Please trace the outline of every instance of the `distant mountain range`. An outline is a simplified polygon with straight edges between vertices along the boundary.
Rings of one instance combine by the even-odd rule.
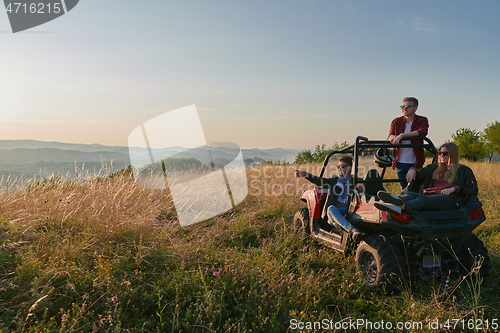
[[[128,147],[114,146],[109,146],[97,144],[78,144],[55,142],[50,142],[31,140],[0,140],[0,150],[6,150],[23,148],[30,149],[52,148],[56,149],[67,150],[72,150],[86,152],[107,151],[111,151],[122,150],[123,152],[128,151]]]
[[[72,175],[76,172],[102,173],[107,174],[127,167],[130,163],[129,148],[121,146],[109,146],[97,144],[76,144],[56,142],[48,142],[32,140],[0,140],[0,176],[22,176],[31,177],[36,174],[42,177],[54,174],[59,175]],[[282,161],[293,162],[300,150],[279,148],[271,149],[253,149],[242,149],[243,158],[260,162],[267,161]],[[175,155],[186,149],[181,147],[173,147],[162,149],[152,149],[152,153],[156,156],[166,157]],[[144,148],[133,148],[133,154],[140,159],[149,160],[150,152]],[[223,160],[227,157],[221,149],[217,157]],[[189,152],[185,152],[182,156],[189,157]],[[202,160],[203,164],[209,161]]]

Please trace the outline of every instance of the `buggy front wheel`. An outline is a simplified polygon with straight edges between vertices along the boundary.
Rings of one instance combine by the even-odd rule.
[[[406,264],[397,253],[398,249],[374,234],[366,237],[359,245],[356,252],[356,262],[363,275],[363,277],[367,285],[373,288],[381,289],[385,288],[389,290],[399,289],[402,278],[406,269]]]

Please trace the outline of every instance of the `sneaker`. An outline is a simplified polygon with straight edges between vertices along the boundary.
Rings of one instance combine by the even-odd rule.
[[[399,197],[385,191],[379,191],[378,190],[377,195],[383,202],[394,204],[398,206],[402,206],[404,203],[404,201]]]
[[[364,238],[366,234],[363,232],[362,232],[355,228],[353,228],[352,231],[351,237],[354,242],[357,243],[361,242]]]
[[[374,206],[380,210],[389,212],[390,213],[397,216],[401,215],[401,211],[402,211],[401,207],[396,205],[385,203],[380,202],[376,202],[375,201]]]

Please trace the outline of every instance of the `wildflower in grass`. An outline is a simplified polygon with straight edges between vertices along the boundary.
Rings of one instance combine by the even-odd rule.
[[[321,253],[324,251],[321,249],[319,249],[318,252]]]
[[[462,278],[464,281],[467,277],[468,276],[463,276]]]
[[[307,249],[309,248],[305,247],[301,250],[305,252],[309,250]]]
[[[118,297],[117,296],[113,296],[111,299],[112,302],[117,302],[118,301]]]
[[[235,269],[232,269],[231,272],[234,276],[237,272]]]
[[[156,245],[154,245],[150,248],[152,249],[156,249]]]

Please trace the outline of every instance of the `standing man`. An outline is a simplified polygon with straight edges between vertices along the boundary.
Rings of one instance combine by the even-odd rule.
[[[403,103],[400,107],[402,111],[403,116],[393,119],[387,140],[394,144],[405,144],[412,143],[417,144],[424,142],[421,140],[406,140],[404,139],[418,136],[425,137],[428,133],[428,118],[416,114],[418,107],[418,100],[414,97],[404,97]],[[406,175],[409,169],[413,167],[419,168],[423,166],[425,160],[423,148],[394,148],[393,154],[395,158],[392,166],[396,171],[397,177],[405,181],[399,182],[403,190],[408,184],[406,181]]]

